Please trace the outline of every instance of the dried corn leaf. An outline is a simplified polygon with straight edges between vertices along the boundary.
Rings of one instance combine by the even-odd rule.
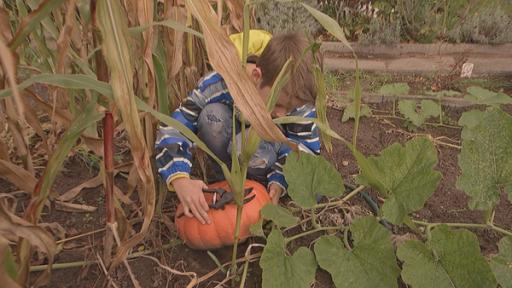
[[[27,128],[24,121],[18,117],[13,99],[4,99],[5,106],[5,110],[7,117],[7,121],[9,129],[14,139],[14,143],[16,144],[16,153],[21,159],[25,167],[30,173],[34,174],[34,169],[32,159],[26,139],[26,135],[28,135]]]
[[[256,88],[245,71],[241,67],[236,49],[226,34],[216,22],[216,16],[211,6],[204,0],[196,1],[186,0],[186,4],[201,25],[210,63],[215,70],[221,74],[225,81],[237,107],[242,113],[245,118],[251,123],[251,127],[265,140],[269,141],[288,142],[277,126],[273,124],[270,114],[266,110],[265,106]]]
[[[6,44],[6,40],[0,34],[0,60],[3,71],[13,92],[15,102],[18,116],[23,122],[25,113],[25,106],[20,93],[19,94],[18,86],[16,80],[16,62],[15,57],[9,48]]]
[[[236,31],[241,32],[243,31],[244,2],[243,0],[225,0],[229,11],[229,17],[231,24],[235,29]]]
[[[89,188],[94,188],[99,186],[103,183],[101,175],[99,175],[86,181],[78,185],[67,191],[58,197],[57,196],[57,200],[62,201],[70,201],[77,197],[80,192],[84,189]]]
[[[110,1],[102,0],[97,2],[97,17],[98,25],[102,34],[103,38],[102,48],[105,59],[110,69],[112,90],[114,101],[121,115],[128,135],[134,162],[137,168],[139,176],[143,185],[139,191],[139,197],[143,203],[144,218],[141,230],[119,246],[117,253],[112,263],[111,267],[115,267],[125,259],[129,250],[143,239],[150,226],[154,214],[155,202],[155,184],[150,159],[150,155],[146,146],[143,132],[138,113],[133,90],[132,76],[134,72],[131,61],[131,57],[127,41],[127,20],[119,1]]]
[[[62,74],[66,73],[65,68],[68,56],[68,50],[70,49],[71,37],[75,24],[75,16],[76,0],[68,0],[67,6],[66,8],[65,23],[63,27],[60,32],[59,36],[57,40],[57,58],[56,73]],[[60,91],[56,89],[54,92],[54,104],[57,103],[58,107],[62,108],[67,106],[67,91]]]
[[[3,206],[0,205],[0,235],[3,235],[8,238],[15,238],[19,237],[24,239],[44,253],[47,254],[48,260],[48,267],[44,273],[37,279],[33,285],[35,288],[45,284],[49,279],[51,268],[57,248],[56,244],[52,236],[46,231],[40,227],[34,225],[6,211]]]
[[[37,182],[36,178],[29,172],[21,167],[14,164],[5,160],[0,160],[0,176],[13,184],[20,189],[29,193],[33,191],[35,186]]]
[[[55,201],[55,205],[56,209],[62,211],[66,212],[81,213],[88,213],[93,212],[97,210],[97,207],[92,206],[83,204],[71,203],[59,201],[57,201],[59,200]]]

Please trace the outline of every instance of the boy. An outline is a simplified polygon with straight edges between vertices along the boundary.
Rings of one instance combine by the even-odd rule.
[[[287,60],[292,56],[294,68],[288,82],[281,91],[275,108],[272,112],[272,117],[297,116],[316,118],[314,103],[316,96],[316,89],[312,69],[313,57],[310,51],[303,55],[309,44],[306,38],[297,33],[287,33],[274,36],[257,59],[255,65],[247,65],[246,71],[255,85],[262,99],[266,101],[276,77]],[[200,80],[197,88],[190,92],[187,98],[171,116],[195,132],[198,136],[221,160],[230,165],[230,158],[232,130],[239,131],[239,124],[232,128],[233,100],[220,74],[212,72]],[[172,127],[159,127],[156,143],[156,161],[159,173],[168,186],[173,186],[184,208],[185,216],[195,217],[203,224],[211,222],[207,214],[208,208],[202,190],[207,187],[203,181],[190,179],[191,164],[190,160],[192,156],[189,150],[193,144]],[[291,150],[286,144],[261,141],[260,146],[249,163],[248,178],[256,180],[266,186],[273,202],[277,203],[281,195],[285,192],[287,185],[282,172],[282,166]],[[319,130],[313,122],[304,122],[282,125],[282,131],[286,137],[299,144],[301,150],[309,153],[320,154]],[[214,176],[209,178],[208,183],[223,180],[223,175],[218,165],[214,165]]]

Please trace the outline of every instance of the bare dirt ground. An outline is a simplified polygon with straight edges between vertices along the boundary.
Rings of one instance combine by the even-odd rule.
[[[423,219],[430,222],[455,222],[482,223],[482,213],[469,210],[467,206],[468,197],[461,191],[455,188],[455,183],[460,171],[456,161],[459,151],[456,146],[460,145],[460,129],[428,125],[412,133],[405,130],[403,120],[384,117],[362,118],[357,146],[365,155],[376,154],[393,143],[398,142],[402,143],[414,136],[428,134],[444,143],[454,144],[449,146],[441,144],[437,145],[439,161],[437,168],[444,175],[434,195],[429,199],[424,208],[413,216],[417,219]],[[60,263],[89,260],[97,260],[97,255],[101,255],[104,221],[103,191],[101,187],[82,190],[80,198],[81,203],[98,207],[97,211],[90,213],[70,213],[46,208],[41,222],[49,223],[57,222],[66,230],[65,238],[92,231],[97,231],[86,237],[64,243],[56,261]],[[181,271],[193,271],[200,277],[216,269],[217,265],[205,251],[194,251],[179,243],[173,247],[151,254],[164,264]],[[129,261],[135,275],[142,287],[185,287],[189,281],[188,277],[174,275],[161,268],[151,259],[138,257]],[[174,194],[168,193],[163,209],[163,215],[156,217],[146,242],[136,247],[137,252],[158,248],[175,241],[176,235],[172,221],[177,200]],[[104,274],[96,263],[89,266],[54,270],[48,287],[102,287],[105,282]],[[54,186],[57,193],[61,193],[95,176],[99,172],[87,168],[75,157],[69,160]],[[331,154],[323,153],[338,169],[348,183],[353,183],[353,176],[359,172],[351,152],[340,142],[334,140],[334,150]],[[473,230],[478,236],[483,255],[495,254],[500,235],[492,231],[482,230]],[[506,229],[512,229],[512,204],[503,196],[496,210],[495,223]],[[353,127],[353,122],[340,123],[342,111],[329,108],[328,115],[332,128],[343,137],[350,139]],[[246,287],[261,287],[261,269],[256,261],[250,264]],[[125,267],[120,267],[113,274],[114,282],[120,287],[133,287]],[[328,274],[318,269],[316,287],[332,287],[332,283]],[[220,272],[202,283],[198,287],[216,287],[226,276]],[[231,248],[227,247],[211,252],[218,258],[219,262],[224,263],[230,260]],[[455,108],[445,107],[446,116],[455,122],[467,108]],[[356,196],[350,204],[362,214],[369,213],[366,203]],[[317,234],[292,243],[289,247],[292,251],[300,246],[309,246]],[[391,111],[391,102],[371,105],[372,108],[381,111]],[[18,212],[22,212],[28,196],[20,194],[18,201]],[[0,182],[0,193],[17,190],[5,182]],[[239,248],[241,258],[250,243],[264,241],[260,239],[252,239]],[[117,184],[122,190],[126,188],[126,178],[116,177]],[[408,231],[405,229],[396,229],[396,233],[402,235]],[[256,253],[259,249],[253,249],[251,253]],[[374,191],[369,192],[376,198]],[[135,223],[135,229],[141,228]]]

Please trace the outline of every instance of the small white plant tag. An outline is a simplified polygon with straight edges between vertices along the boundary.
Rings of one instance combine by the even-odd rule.
[[[474,64],[472,63],[465,63],[462,65],[461,74],[461,78],[471,78],[473,69],[474,68]]]

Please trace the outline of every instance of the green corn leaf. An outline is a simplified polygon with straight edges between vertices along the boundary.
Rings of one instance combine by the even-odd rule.
[[[199,32],[184,25],[171,19],[167,19],[167,20],[156,22],[135,27],[132,27],[128,29],[130,33],[141,33],[148,28],[152,26],[161,26],[184,32],[189,33],[200,38],[203,38],[203,35]]]
[[[512,199],[512,117],[500,109],[490,108],[486,111],[470,111],[463,114],[459,122],[463,128],[461,136],[462,138],[462,149],[458,159],[458,164],[461,169],[461,174],[457,181],[457,187],[465,192],[471,198],[468,206],[472,209],[485,210],[491,209],[499,202],[501,190],[508,192],[509,199]]]
[[[280,206],[272,204],[266,204],[261,210],[261,214],[264,219],[270,220],[275,224],[280,227],[289,227],[294,225],[298,223],[298,218],[293,216],[289,210]]]
[[[334,236],[323,236],[315,243],[314,250],[319,266],[330,273],[334,283],[337,288],[350,288],[354,287],[367,288],[390,288],[397,287],[397,278],[400,272],[397,264],[390,237],[390,232],[378,223],[375,217],[366,217],[355,220],[351,227],[352,235],[354,242],[354,246],[351,251],[347,250],[340,239]]]
[[[327,15],[316,9],[304,3],[301,3],[316,20],[330,33],[352,51],[354,51],[350,44],[347,40],[344,32],[342,27],[338,24],[336,20],[333,19]]]
[[[167,73],[161,60],[157,54],[153,54],[153,61],[155,73],[156,91],[157,96],[158,108],[159,112],[164,113],[162,114],[170,115],[170,110],[168,93],[167,86]]]
[[[37,28],[41,21],[49,15],[53,11],[59,7],[65,0],[48,0],[41,3],[38,8],[23,19],[21,24],[15,36],[9,45],[12,50],[15,50],[28,36],[33,30]]]
[[[317,117],[324,125],[324,126],[329,127],[329,124],[327,116],[327,95],[326,91],[325,84],[324,74],[318,65],[314,65],[314,73],[316,85],[317,94],[315,102]],[[332,152],[332,145],[331,138],[328,133],[321,131],[321,138],[324,145],[328,153]]]
[[[455,287],[476,288],[496,287],[497,283],[489,265],[480,253],[479,243],[477,237],[469,231],[464,229],[456,230],[451,230],[448,226],[442,225],[434,229],[431,233],[431,239],[425,244],[416,240],[407,241],[398,248],[397,255],[399,259],[403,262],[402,278],[404,282],[416,288],[451,288]]]
[[[386,96],[396,96],[405,95],[409,93],[410,88],[408,84],[406,83],[392,83],[390,84],[386,84],[384,85],[380,88],[378,93],[383,95]]]
[[[400,112],[404,115],[406,119],[410,121],[414,126],[419,127],[425,123],[425,121],[431,117],[435,117],[439,116],[440,109],[439,104],[431,100],[421,100],[419,109],[416,101],[412,100],[402,100],[398,102],[398,107]]]
[[[304,208],[311,208],[317,203],[316,198],[317,195],[323,195],[332,197],[341,196],[344,192],[344,187],[343,180],[341,176],[333,165],[321,156],[317,156],[306,153],[302,153],[292,152],[287,158],[283,171],[289,185],[288,192],[291,198],[298,204]]]
[[[343,112],[342,120],[340,121],[345,122],[352,118],[355,119],[355,108],[356,110],[355,102],[353,102],[345,108]],[[364,116],[368,117],[372,115],[371,109],[370,109],[368,105],[362,103],[360,113],[360,117],[364,117]]]
[[[476,86],[472,86],[467,89],[468,94],[463,98],[473,102],[476,104],[491,105],[508,104],[512,103],[512,98],[504,93],[495,92]]]
[[[309,288],[314,279],[317,266],[314,255],[310,250],[304,247],[300,247],[292,256],[288,256],[285,247],[285,239],[278,229],[273,229],[269,236],[260,261],[260,266],[263,271],[262,288],[280,288],[284,287],[303,288]]]
[[[18,88],[20,91],[25,89],[36,83],[50,85],[68,89],[88,89],[99,93],[108,97],[112,97],[112,91],[111,86],[107,83],[99,81],[93,76],[81,74],[38,74],[18,84]],[[0,99],[11,96],[13,91],[9,88],[4,90],[0,91]]]
[[[498,282],[502,288],[512,288],[512,236],[508,236],[501,239],[498,245],[499,249],[499,254],[493,257],[490,262],[491,267],[494,274]]]
[[[416,138],[405,143],[405,147],[396,142],[382,151],[380,156],[372,156],[367,158],[357,151],[353,152],[362,172],[357,179],[361,184],[374,187],[382,197],[386,198],[385,202],[381,210],[382,215],[391,222],[395,224],[401,224],[409,213],[416,211],[422,208],[427,200],[435,191],[441,176],[440,172],[433,170],[438,161],[436,148],[427,138]]]

